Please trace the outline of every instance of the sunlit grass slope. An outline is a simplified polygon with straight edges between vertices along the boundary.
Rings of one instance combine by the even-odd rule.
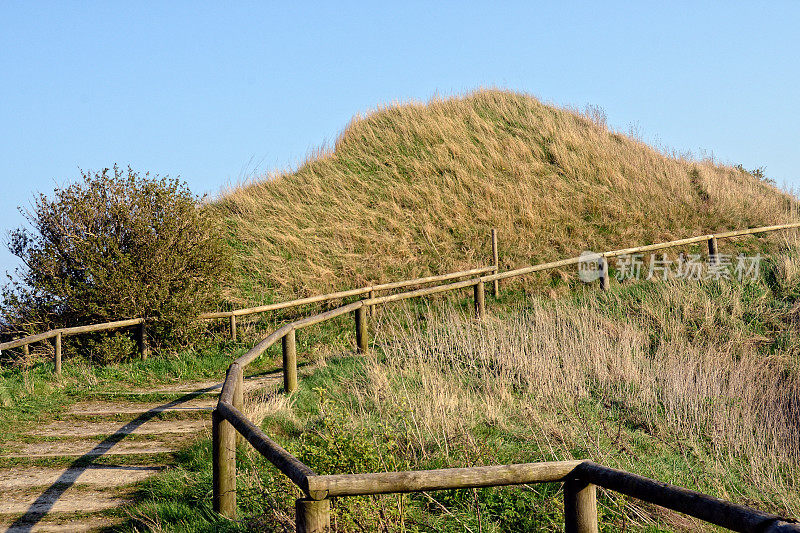
[[[296,171],[267,176],[227,192],[214,206],[229,225],[238,261],[237,278],[230,283],[229,298],[237,303],[320,292],[366,283],[449,271],[486,263],[489,255],[489,229],[499,228],[503,268],[560,258],[588,249],[600,249],[683,237],[715,230],[777,223],[789,219],[790,199],[775,188],[736,168],[669,156],[641,142],[608,129],[601,118],[543,104],[531,96],[498,90],[483,90],[462,97],[432,100],[427,104],[390,105],[351,121],[331,149],[312,157]]]
[[[244,411],[270,436],[320,474],[351,473],[577,459],[587,459],[788,517],[800,515],[800,395],[798,311],[800,307],[800,250],[795,239],[789,249],[766,259],[756,280],[689,281],[680,280],[615,284],[610,291],[576,292],[555,300],[535,295],[513,302],[491,300],[487,320],[474,321],[467,300],[453,305],[413,300],[400,307],[377,307],[373,322],[373,348],[365,355],[354,355],[333,337],[317,343],[316,366],[293,395],[248,395]],[[332,523],[336,532],[475,532],[564,531],[562,486],[553,484],[334,499]],[[249,445],[240,450],[238,468],[239,522],[224,522],[211,512],[211,446],[209,438],[182,455],[179,466],[143,484],[140,503],[127,514],[145,524],[162,524],[165,531],[209,531],[228,530],[294,531],[294,501],[301,494],[288,479]],[[696,520],[607,490],[598,490],[600,532],[718,531]]]

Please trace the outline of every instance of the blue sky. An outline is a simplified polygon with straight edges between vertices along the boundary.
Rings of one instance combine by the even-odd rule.
[[[115,163],[184,178],[196,192],[216,194],[223,187],[255,172],[297,165],[309,151],[335,137],[353,115],[383,103],[465,92],[481,86],[497,86],[526,91],[548,102],[582,108],[589,103],[604,108],[611,126],[626,131],[633,125],[645,139],[683,151],[713,153],[717,159],[751,168],[766,166],[769,177],[800,187],[800,89],[800,2],[772,2],[766,7],[743,2],[673,2],[497,3],[465,6],[458,3],[398,3],[395,7],[343,2],[305,4],[162,2],[3,2],[0,6],[0,234],[23,223],[16,209],[29,204],[35,191],[48,192],[79,177],[79,169],[99,170]],[[16,264],[4,248],[0,253],[0,272]]]

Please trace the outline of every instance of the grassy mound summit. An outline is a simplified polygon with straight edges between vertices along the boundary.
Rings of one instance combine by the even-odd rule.
[[[667,156],[639,141],[609,130],[601,119],[544,104],[528,95],[490,89],[462,97],[386,107],[352,121],[337,139],[334,149],[311,158],[295,172],[272,176],[231,191],[218,202],[218,212],[227,220],[238,250],[239,278],[231,285],[231,300],[245,303],[266,294],[287,297],[484,265],[489,258],[489,229],[497,226],[501,237],[502,269],[570,256],[587,249],[605,249],[684,237],[716,230],[786,222],[791,201],[776,188],[739,169]]]

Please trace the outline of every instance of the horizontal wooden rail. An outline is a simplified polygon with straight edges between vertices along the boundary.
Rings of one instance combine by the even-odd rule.
[[[800,222],[795,222],[793,223],[789,223],[767,226],[724,232],[713,234],[713,236],[719,239],[746,235],[787,229],[800,228]]]
[[[451,291],[476,285],[482,281],[479,277],[448,284],[435,286],[402,293],[367,299],[357,302],[369,306],[388,303],[413,298]]]
[[[704,235],[663,243],[659,243],[604,252],[599,255],[606,257],[613,257],[663,249],[680,246],[683,246],[700,242],[706,242],[715,236],[711,235]]]
[[[699,236],[660,243],[627,248],[603,252],[597,252],[597,257],[613,257],[663,249],[701,242],[705,242],[711,239],[721,239],[800,227],[800,222],[779,225],[767,226]],[[480,278],[483,282],[489,282],[522,276],[530,273],[577,264],[585,260],[585,257],[578,256],[561,260],[488,275]]]
[[[575,469],[582,461],[559,461],[534,463],[484,466],[467,468],[454,468],[430,470],[313,476],[308,478],[309,496],[315,499],[331,497],[443,490],[561,481]]]
[[[369,293],[370,288],[359,288],[350,290],[337,292],[288,301],[265,305],[257,307],[210,313],[203,313],[198,317],[202,319],[208,319],[227,318],[231,316],[244,316],[277,310],[296,307],[308,304],[321,302],[353,296],[357,296]]]
[[[123,328],[141,324],[146,321],[142,318],[130,319],[97,324],[55,329],[39,334],[18,339],[4,343],[0,343],[0,350],[9,349],[44,340],[54,337],[60,333],[63,336],[75,335],[84,333],[97,332]]]
[[[336,308],[332,310],[298,320],[292,323],[293,329],[298,329],[320,323],[355,310],[364,306],[364,301],[359,301]]]
[[[767,232],[796,228],[800,227],[800,222],[766,226],[726,232],[716,233],[671,241],[636,247],[615,250],[601,253],[604,257],[612,257],[662,249],[707,241],[711,239],[721,239]]]
[[[375,285],[310,297],[249,308],[218,312],[204,313],[200,315],[200,319],[210,319],[225,318],[233,316],[242,316],[289,308],[343,298],[368,294],[372,292],[425,284],[440,281],[445,281],[462,277],[473,276],[497,270],[495,266],[488,266],[457,272]]]
[[[587,461],[577,465],[571,475],[601,487],[689,515],[709,523],[744,533],[757,533],[784,531],[800,531],[800,525],[786,523],[779,516],[762,512],[751,508],[735,504],[694,491],[654,480]]]
[[[479,279],[484,282],[489,282],[506,279],[514,277],[519,277],[530,273],[567,266],[580,263],[583,259],[582,257],[576,257],[537,265],[517,269],[495,274],[484,276]]]
[[[220,416],[232,424],[235,429],[263,456],[267,459],[307,494],[309,494],[308,479],[316,475],[314,471],[291,454],[278,444],[274,442],[237,409],[228,403],[219,401],[216,410]]]
[[[141,318],[136,318],[134,319],[130,319],[104,323],[100,324],[89,325],[64,328],[60,330],[64,336],[75,335],[84,333],[97,332],[123,328],[141,324],[145,322],[145,319]]]
[[[0,350],[11,349],[41,341],[49,339],[56,336],[59,332],[59,330],[49,330],[49,331],[3,343],[0,343]]]
[[[431,276],[407,281],[401,281],[382,284],[371,287],[374,291],[394,289],[440,281],[446,281],[458,278],[479,275],[488,272],[493,272],[498,268],[494,266],[487,266],[459,272],[442,275]]]

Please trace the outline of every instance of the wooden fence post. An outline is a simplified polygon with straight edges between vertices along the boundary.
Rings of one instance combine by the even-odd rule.
[[[368,336],[367,323],[366,306],[363,306],[355,310],[355,322],[356,336],[357,352],[363,354],[367,353],[368,347]]]
[[[375,312],[375,306],[371,305],[369,307],[369,316],[374,316]],[[375,296],[375,292],[374,290],[370,290],[368,294],[368,299],[373,299]]]
[[[231,313],[230,320],[230,332],[231,340],[234,342],[238,341],[237,340],[237,330],[236,315],[232,314]]]
[[[147,358],[149,354],[149,349],[147,341],[146,326],[145,321],[142,321],[139,326],[137,333],[137,341],[138,349],[143,359]]]
[[[610,283],[608,265],[608,261],[605,256],[601,256],[598,261],[598,264],[600,272],[600,281],[602,290],[606,291],[610,289]]]
[[[477,319],[483,320],[485,317],[485,299],[484,282],[478,282],[474,287],[474,295],[475,315]]]
[[[495,274],[499,273],[499,256],[498,245],[497,232],[496,228],[492,228],[491,232],[492,248],[493,264],[495,268]],[[493,296],[498,299],[499,296],[499,280],[495,279],[493,282]]]
[[[236,482],[235,429],[215,409],[212,413],[212,440],[213,500],[213,510],[230,519],[236,519]]]
[[[564,485],[564,503],[565,525],[565,533],[598,533],[598,524],[596,498],[596,486],[579,480],[567,480]]]
[[[718,249],[718,245],[716,237],[712,237],[708,239],[709,261],[712,264],[719,264]]]
[[[23,353],[25,360],[25,361],[26,366],[29,362],[30,356],[30,351],[29,346],[30,345],[27,344],[23,345]]]
[[[61,375],[62,359],[62,335],[60,332],[56,334],[54,345],[54,358],[55,374],[59,376]]]
[[[242,412],[244,412],[244,386],[243,382],[244,376],[244,369],[238,365],[236,365],[238,369],[238,374],[233,397],[233,407]],[[244,437],[236,430],[236,445],[245,443]]]
[[[297,388],[297,371],[296,348],[296,334],[293,328],[282,338],[283,356],[284,388],[285,393],[293,393]]]
[[[328,533],[330,530],[330,499],[317,500],[305,499],[298,499],[296,502],[296,529],[297,533]]]

